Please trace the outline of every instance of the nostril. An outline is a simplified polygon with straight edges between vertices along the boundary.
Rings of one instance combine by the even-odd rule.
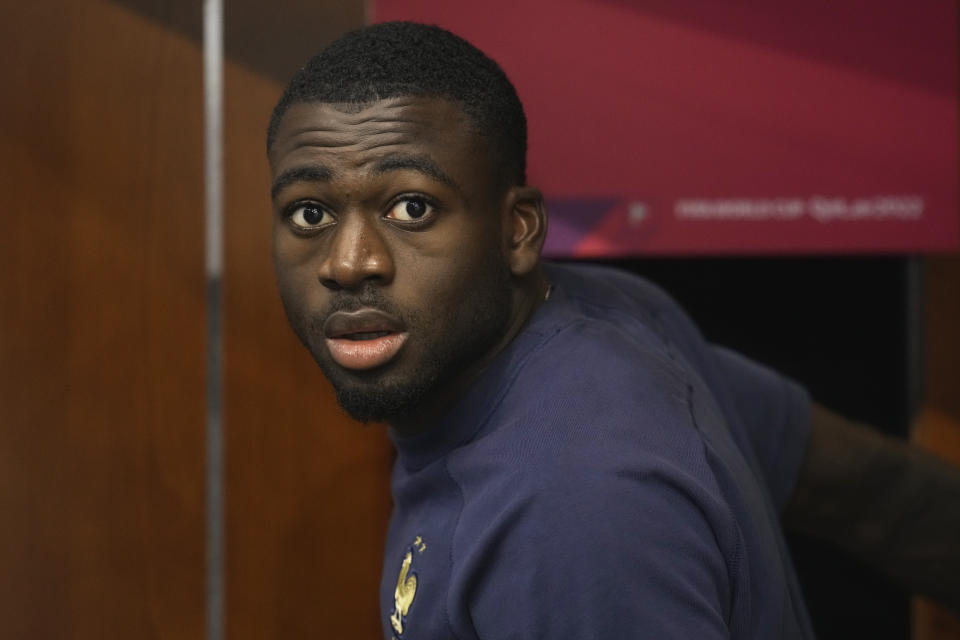
[[[333,279],[326,278],[321,279],[321,284],[325,287],[333,291],[338,291],[342,289],[342,285]]]

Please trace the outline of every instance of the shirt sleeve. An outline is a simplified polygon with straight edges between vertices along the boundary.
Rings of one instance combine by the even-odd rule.
[[[777,509],[781,511],[793,491],[804,455],[809,434],[810,406],[811,400],[805,389],[788,378],[733,351],[720,347],[712,347],[726,390],[730,393],[737,415],[731,418],[739,421],[749,440],[755,456]]]
[[[466,563],[470,578],[465,583],[467,592],[452,599],[467,602],[476,637],[483,640],[576,638],[582,640],[621,638],[696,639],[709,640],[729,637],[728,622],[733,599],[727,564],[705,510],[677,483],[659,474],[633,475],[624,473],[605,477],[602,481],[561,482],[509,503],[482,536]]]

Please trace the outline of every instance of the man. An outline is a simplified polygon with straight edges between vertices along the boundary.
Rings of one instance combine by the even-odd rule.
[[[291,326],[335,387],[342,408],[359,420],[386,420],[398,453],[393,478],[394,507],[385,552],[381,597],[384,636],[399,638],[811,638],[812,632],[779,524],[780,512],[796,528],[833,539],[908,584],[958,604],[959,483],[955,471],[906,451],[817,407],[799,386],[729,351],[710,347],[667,295],[637,277],[595,267],[543,265],[538,258],[547,227],[542,195],[525,181],[526,123],[512,85],[497,65],[468,43],[437,27],[390,22],[349,34],[316,56],[294,77],[273,113],[267,137],[273,184],[275,264],[280,292]],[[923,507],[909,509],[922,494]]]

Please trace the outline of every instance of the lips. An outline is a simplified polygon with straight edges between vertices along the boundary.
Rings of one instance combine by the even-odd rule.
[[[342,367],[355,370],[369,370],[385,365],[397,355],[408,337],[402,323],[391,315],[376,309],[363,309],[353,312],[335,312],[328,317],[324,324],[324,330],[327,346],[333,360]]]

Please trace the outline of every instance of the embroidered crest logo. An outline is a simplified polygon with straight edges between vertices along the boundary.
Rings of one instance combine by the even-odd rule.
[[[390,618],[392,627],[398,637],[403,634],[407,616],[416,594],[418,581],[417,574],[411,571],[415,553],[423,553],[427,547],[420,536],[417,536],[404,556],[395,591],[395,608]]]

